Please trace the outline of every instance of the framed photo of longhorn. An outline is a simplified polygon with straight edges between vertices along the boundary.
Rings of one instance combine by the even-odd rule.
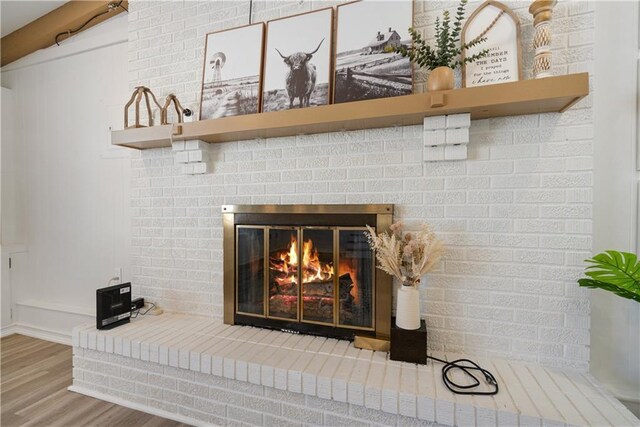
[[[264,33],[264,22],[207,34],[205,47],[200,112],[200,120],[258,113],[260,108],[262,53]]]
[[[410,47],[412,43],[408,30],[413,24],[413,0],[361,0],[337,6],[336,53],[334,83],[334,103],[338,103],[406,95],[413,93],[413,68],[409,58],[404,58],[394,50],[402,46]]]
[[[331,63],[333,19],[333,8],[326,8],[315,11],[279,19],[267,22],[262,98],[262,111],[267,112],[326,105],[330,103]]]

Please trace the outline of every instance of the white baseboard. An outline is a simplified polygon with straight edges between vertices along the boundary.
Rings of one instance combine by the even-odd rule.
[[[13,304],[19,309],[22,307],[37,310],[42,310],[48,312],[54,312],[61,313],[65,315],[74,315],[88,317],[95,317],[95,309],[91,309],[84,307],[79,307],[60,304],[33,299],[22,301],[18,301]]]
[[[10,333],[17,333],[32,337],[67,345],[71,345],[71,337],[73,327],[84,324],[95,322],[95,316],[91,311],[83,307],[70,306],[57,304],[41,300],[27,300],[14,302],[14,322]]]
[[[43,328],[20,324],[15,324],[2,329],[2,337],[14,334],[24,335],[30,337],[66,345],[72,345],[72,338],[70,333],[68,334]]]
[[[0,331],[0,337],[3,337],[11,335],[16,333],[16,328],[14,324],[12,324],[1,328]]]
[[[194,419],[183,415],[173,413],[141,404],[129,401],[115,396],[109,395],[73,385],[68,387],[69,391],[77,393],[91,397],[125,407],[147,413],[153,415],[189,425],[206,427],[214,425],[205,423],[203,421]]]

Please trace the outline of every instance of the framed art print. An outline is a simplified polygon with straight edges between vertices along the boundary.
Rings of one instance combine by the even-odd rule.
[[[413,2],[409,0],[363,0],[337,6],[337,31],[334,85],[334,103],[339,103],[412,94],[413,88],[413,68],[409,58],[404,58],[393,50],[404,45],[408,47],[412,44],[408,29],[413,25]]]
[[[487,40],[463,52],[463,56],[471,56],[485,49],[489,49],[489,54],[475,62],[462,65],[462,87],[469,87],[480,86],[522,80],[520,29],[520,23],[516,14],[500,2],[492,0],[488,0],[479,6],[468,18],[461,33],[461,40],[463,44],[482,36]]]
[[[330,101],[331,54],[333,19],[333,8],[327,8],[267,22],[263,89],[262,94],[262,111],[265,112],[327,105]]]
[[[258,113],[260,105],[261,87],[261,77],[264,29],[264,23],[250,25],[207,34],[205,48],[203,77],[201,97],[200,120]]]

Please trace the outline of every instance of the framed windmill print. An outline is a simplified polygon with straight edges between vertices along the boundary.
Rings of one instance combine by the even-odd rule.
[[[200,113],[200,120],[259,113],[261,93],[261,76],[264,30],[264,23],[250,25],[207,34],[205,48]]]

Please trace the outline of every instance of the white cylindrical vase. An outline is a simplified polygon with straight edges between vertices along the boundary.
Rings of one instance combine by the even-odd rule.
[[[415,330],[419,329],[421,325],[420,308],[420,295],[417,287],[401,285],[398,291],[396,306],[396,327],[407,330]]]

